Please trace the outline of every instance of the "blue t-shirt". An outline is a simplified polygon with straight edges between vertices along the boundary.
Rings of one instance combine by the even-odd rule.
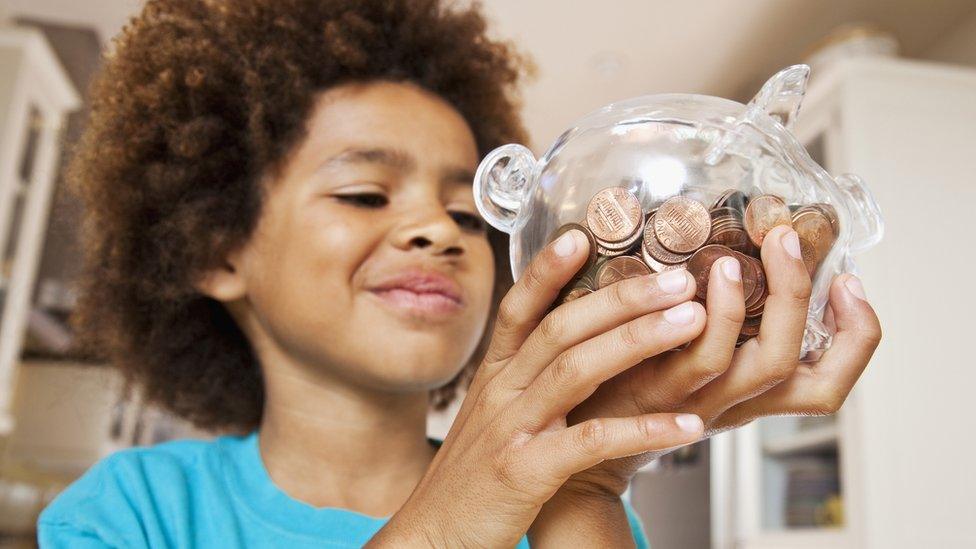
[[[100,461],[56,498],[41,514],[38,523],[38,537],[41,548],[140,547],[359,547],[369,540],[388,520],[338,508],[317,508],[288,496],[273,483],[260,457],[256,431],[246,436],[224,436],[211,441],[183,440],[119,451]],[[638,547],[648,547],[643,530],[632,509],[627,505],[628,516]],[[529,547],[524,537],[518,547]]]

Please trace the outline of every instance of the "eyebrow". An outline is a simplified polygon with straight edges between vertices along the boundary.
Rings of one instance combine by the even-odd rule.
[[[352,164],[374,164],[404,171],[410,171],[416,169],[416,162],[411,155],[399,149],[383,148],[367,148],[353,147],[348,148],[326,160],[320,169],[325,169],[336,166]],[[471,184],[475,175],[472,169],[456,166],[451,166],[441,170],[441,180],[445,182]]]

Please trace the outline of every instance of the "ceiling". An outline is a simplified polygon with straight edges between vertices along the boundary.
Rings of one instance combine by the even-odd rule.
[[[610,0],[483,0],[495,36],[511,39],[535,60],[537,75],[524,91],[526,121],[536,150],[542,149],[579,116],[612,101],[641,94],[661,92],[697,92],[746,100],[766,78],[783,66],[799,61],[809,46],[842,23],[871,22],[896,34],[904,56],[922,56],[959,22],[976,16],[976,2],[969,0],[721,0],[673,1]],[[95,27],[103,40],[117,33],[129,15],[139,9],[140,0],[6,0],[8,14]]]

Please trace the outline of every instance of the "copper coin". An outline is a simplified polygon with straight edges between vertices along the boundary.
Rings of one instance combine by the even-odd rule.
[[[836,238],[839,234],[839,222],[835,208],[831,205],[826,203],[817,203],[810,206],[821,211],[829,220],[834,232]]]
[[[759,335],[760,328],[761,324],[761,320],[757,318],[753,318],[751,319],[746,319],[743,323],[740,331],[740,335],[746,336],[747,338],[751,338]]]
[[[566,303],[574,300],[589,294],[593,292],[593,290],[585,287],[575,287],[565,294],[562,299],[561,303]]]
[[[597,239],[606,242],[621,242],[632,236],[639,229],[643,214],[639,200],[627,190],[621,187],[609,187],[597,192],[589,202],[586,215],[586,223]]]
[[[710,272],[713,264],[722,257],[734,257],[734,252],[730,249],[720,245],[706,245],[695,252],[688,262],[688,271],[695,278],[697,286],[696,296],[702,299],[706,299]]]
[[[715,208],[724,207],[728,207],[743,211],[748,200],[744,193],[735,189],[728,189],[717,198],[712,207]]]
[[[749,299],[753,296],[756,290],[760,275],[761,263],[757,266],[751,257],[743,253],[733,250],[733,255],[739,260],[744,302],[748,303]]]
[[[835,240],[834,230],[829,218],[820,209],[812,207],[805,207],[796,211],[792,217],[794,228],[798,234],[802,244],[804,240],[813,248],[812,270],[808,262],[808,269],[812,273],[818,263],[824,259],[829,253]],[[806,255],[803,261],[807,261]]]
[[[802,236],[798,238],[801,253],[801,257],[810,276],[812,277],[819,263],[818,253],[814,245]]]
[[[740,224],[736,224],[713,226],[712,233],[707,244],[716,244],[725,246],[731,249],[739,251],[744,253],[749,251],[751,247],[751,243],[743,226]]]
[[[687,261],[691,256],[691,254],[681,254],[673,252],[665,248],[656,237],[654,229],[657,214],[654,214],[651,219],[645,226],[643,241],[643,248],[654,258],[661,263],[670,264],[675,264]]]
[[[673,252],[683,254],[692,253],[707,242],[711,229],[711,220],[708,210],[699,202],[685,197],[677,196],[669,199],[662,204],[654,216],[654,234],[663,247]]]
[[[791,225],[791,217],[789,209],[781,198],[766,194],[757,197],[750,200],[744,214],[744,226],[752,243],[760,248],[765,235],[774,227],[780,225]]]
[[[650,274],[651,269],[640,260],[632,256],[621,256],[610,259],[602,265],[596,276],[596,280],[597,288],[604,288],[612,284],[628,278]]]
[[[554,242],[558,237],[567,232],[574,229],[580,230],[586,237],[589,244],[587,260],[578,272],[577,275],[590,269],[596,261],[598,250],[597,243],[593,234],[587,227],[577,223],[566,223],[555,230],[548,242]]]
[[[708,211],[713,221],[720,218],[727,217],[731,217],[740,220],[742,219],[742,211],[731,207],[715,207]]]
[[[596,240],[598,244],[609,250],[626,250],[631,248],[637,240],[642,237],[645,222],[644,222],[643,216],[640,220],[640,225],[633,235],[622,241],[618,242],[609,242],[600,240]]]
[[[641,258],[648,267],[650,267],[653,272],[660,273],[666,271],[681,269],[687,266],[686,262],[682,262],[674,264],[666,264],[659,261],[649,254],[646,248],[642,245],[641,250]]]

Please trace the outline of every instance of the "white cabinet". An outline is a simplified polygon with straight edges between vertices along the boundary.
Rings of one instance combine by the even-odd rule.
[[[36,30],[0,26],[0,435],[10,432],[12,425],[11,409],[16,370],[19,362],[41,250],[60,149],[61,129],[67,113],[80,107],[80,99],[43,36]]]
[[[895,59],[864,58],[844,60],[813,79],[799,117],[797,135],[831,174],[853,172],[864,178],[879,204],[886,223],[886,238],[876,247],[856,259],[869,298],[881,318],[885,337],[857,387],[835,418],[767,418],[715,438],[712,447],[712,519],[714,548],[856,547],[860,548],[975,547],[976,476],[971,470],[976,441],[972,433],[976,385],[974,272],[976,245],[976,71],[959,67]],[[841,521],[834,527],[790,528],[790,517],[802,516],[813,505],[823,522]],[[827,503],[814,501],[829,482],[833,462],[840,496]]]

